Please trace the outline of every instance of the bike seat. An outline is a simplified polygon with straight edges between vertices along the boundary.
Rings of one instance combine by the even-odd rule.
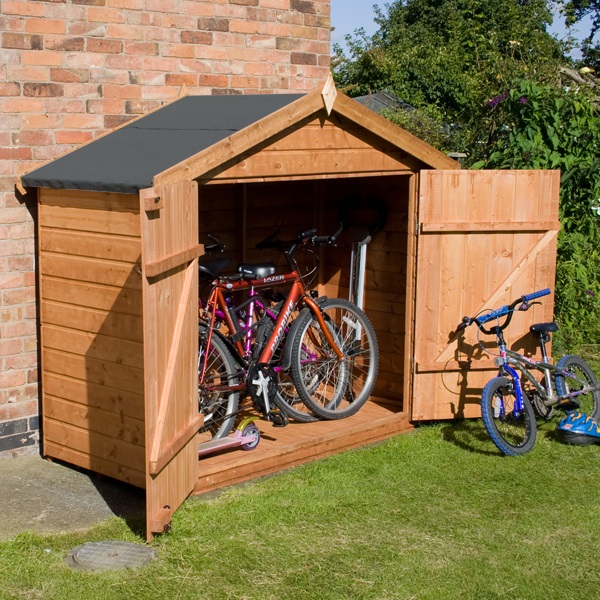
[[[552,333],[558,331],[558,326],[554,321],[549,323],[543,323],[535,324],[530,326],[530,332],[535,333]]]
[[[204,260],[203,261],[201,257],[199,264],[199,272],[201,276],[212,279],[216,279],[230,264],[231,260],[227,258],[220,258],[209,260]]]
[[[247,280],[260,279],[274,274],[276,270],[276,264],[269,262],[264,263],[256,263],[252,264],[244,263],[239,265],[237,270],[243,277],[243,279]]]

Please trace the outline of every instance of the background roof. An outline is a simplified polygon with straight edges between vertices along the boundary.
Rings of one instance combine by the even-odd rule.
[[[137,193],[140,189],[151,188],[154,176],[209,147],[236,132],[301,98],[301,94],[274,94],[270,95],[196,96],[185,97],[163,107],[25,175],[21,179],[23,186],[131,193]]]

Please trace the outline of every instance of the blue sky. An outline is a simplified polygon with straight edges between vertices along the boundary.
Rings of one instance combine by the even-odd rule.
[[[335,29],[332,33],[332,42],[343,43],[345,34],[353,33],[353,31],[363,26],[368,34],[374,33],[377,27],[373,20],[374,14],[373,5],[384,7],[389,0],[331,0],[331,24]],[[562,37],[566,33],[561,17],[556,17],[553,25],[551,31]],[[583,34],[588,32],[587,27],[579,27]]]

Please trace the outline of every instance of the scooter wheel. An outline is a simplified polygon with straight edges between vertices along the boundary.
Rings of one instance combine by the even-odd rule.
[[[241,446],[243,450],[251,450],[255,449],[258,445],[260,441],[260,432],[258,428],[252,423],[243,428],[242,432],[242,436],[252,436],[252,439]]]

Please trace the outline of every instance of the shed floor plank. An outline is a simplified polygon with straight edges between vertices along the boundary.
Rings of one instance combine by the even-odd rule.
[[[349,449],[376,442],[413,429],[407,413],[401,412],[398,408],[373,401],[369,401],[356,415],[342,420],[311,423],[298,423],[292,422],[285,428],[275,428],[269,422],[262,420],[255,422],[261,433],[261,439],[257,449],[250,451],[245,451],[238,448],[212,455],[201,457],[198,464],[198,481],[193,494],[200,494],[276,472]]]

